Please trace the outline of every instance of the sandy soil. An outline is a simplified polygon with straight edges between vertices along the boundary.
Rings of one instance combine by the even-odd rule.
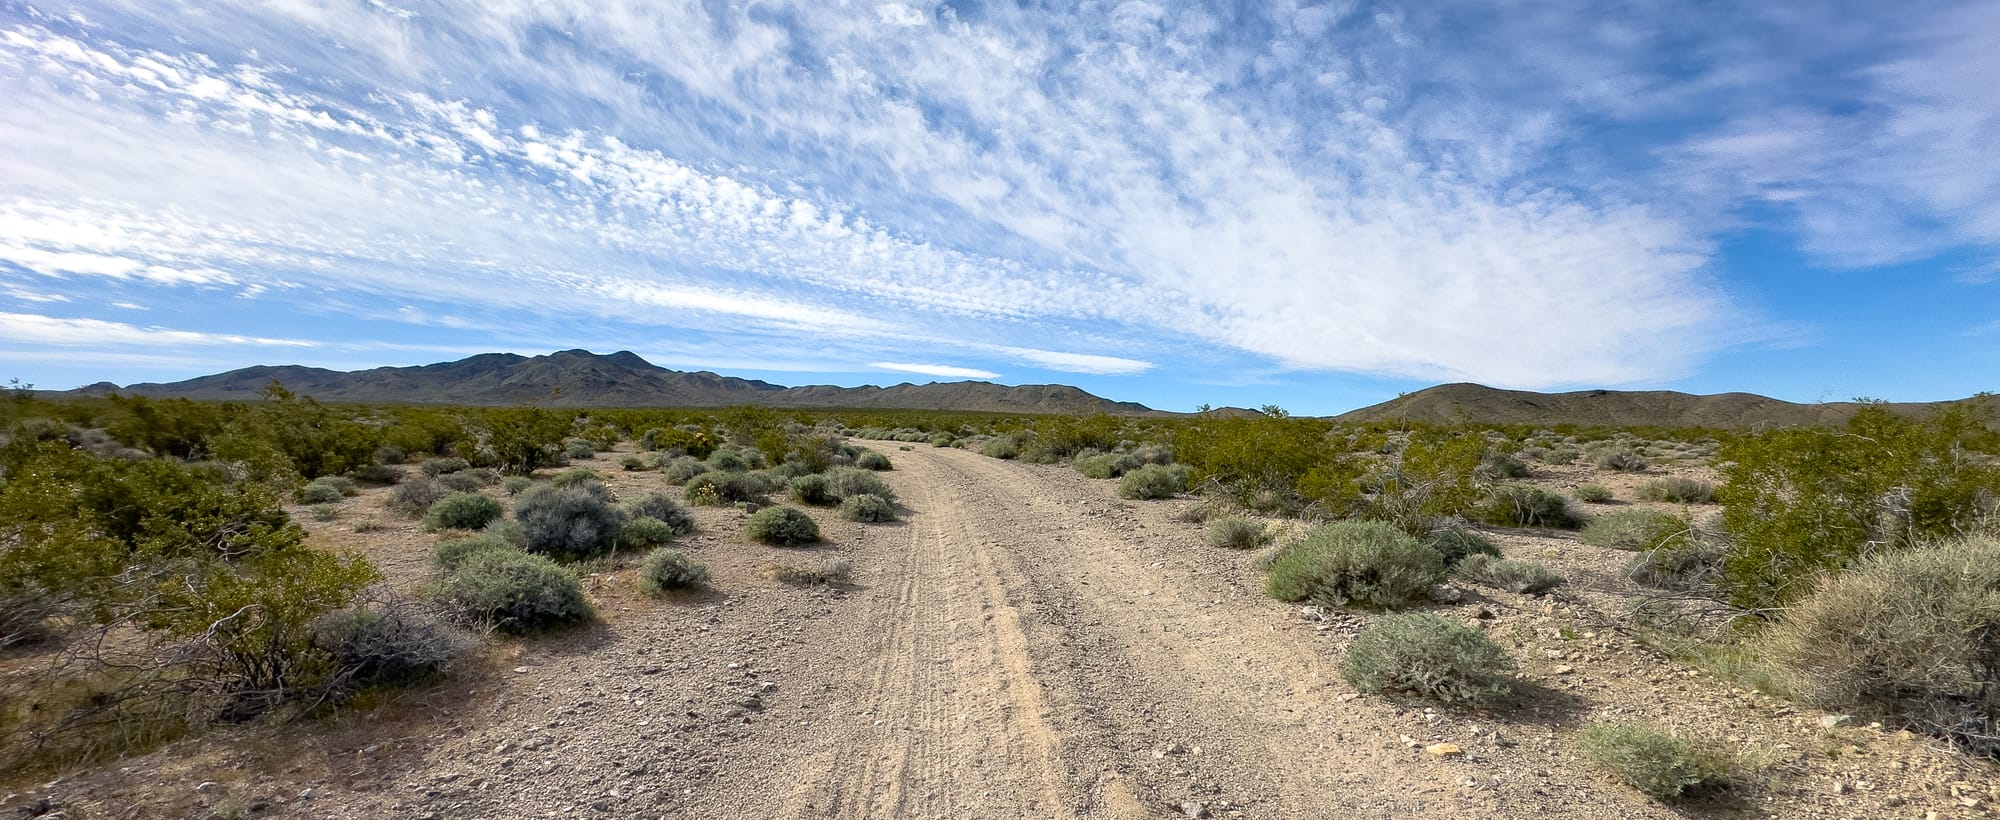
[[[1132,502],[1066,468],[997,461],[966,452],[866,442],[889,453],[906,520],[892,525],[854,525],[815,509],[828,541],[803,550],[748,543],[735,509],[699,509],[704,529],[685,544],[714,571],[713,590],[655,599],[637,595],[627,569],[589,578],[603,621],[561,634],[501,642],[448,683],[312,723],[230,729],[10,795],[3,807],[44,800],[70,818],[101,817],[1261,817],[1977,817],[2000,798],[1993,768],[1910,736],[1857,726],[1822,729],[1819,717],[1661,658],[1631,639],[1616,610],[1618,554],[1583,546],[1567,533],[1499,533],[1508,554],[1545,561],[1578,580],[1577,589],[1542,599],[1473,590],[1437,611],[1482,626],[1518,657],[1528,692],[1518,704],[1489,713],[1448,712],[1356,694],[1337,675],[1342,648],[1372,615],[1307,611],[1266,599],[1252,555],[1207,547],[1199,526],[1173,520],[1192,501]],[[1572,739],[1578,725],[1598,717],[1649,721],[1729,744],[1755,763],[1740,786],[1719,799],[1670,807],[1646,799],[1583,761]],[[362,498],[337,522],[311,524],[320,543],[363,550],[408,586],[419,583],[430,538]],[[851,560],[851,585],[794,588],[757,577],[761,565]],[[615,473],[612,488],[623,495],[665,487],[655,473]],[[364,516],[392,525],[366,534],[351,529]],[[1461,755],[1431,754],[1432,743],[1455,743]],[[1566,474],[1537,476],[1551,485],[1578,480]]]

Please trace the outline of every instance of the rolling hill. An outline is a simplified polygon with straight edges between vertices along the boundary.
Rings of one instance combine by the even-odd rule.
[[[1800,404],[1747,393],[1697,395],[1671,391],[1588,390],[1562,393],[1544,393],[1498,389],[1460,382],[1432,387],[1337,416],[1337,420],[1359,422],[1399,420],[1433,423],[1460,423],[1552,425],[1561,424],[1610,427],[1702,427],[1728,429],[1801,426],[1838,426],[1864,405],[1852,402]],[[1926,413],[1956,402],[1889,404],[1891,411],[1908,414]],[[2000,407],[1991,397],[1960,400],[1986,402],[1989,408]]]

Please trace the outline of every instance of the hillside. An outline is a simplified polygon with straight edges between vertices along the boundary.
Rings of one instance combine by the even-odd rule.
[[[1459,383],[1432,387],[1337,416],[1338,420],[1358,422],[1400,420],[1433,423],[1460,423],[1553,425],[1560,424],[1612,427],[1702,427],[1728,429],[1800,426],[1835,426],[1843,423],[1864,405],[1852,402],[1800,404],[1747,393],[1696,395],[1671,391],[1588,390],[1563,393],[1544,393],[1497,389],[1475,384]],[[1889,404],[1891,411],[1910,414],[1929,412],[1955,402]]]
[[[232,401],[254,400],[274,379],[295,392],[323,401],[491,406],[531,403],[559,407],[713,407],[748,405],[794,408],[915,409],[1045,414],[1091,412],[1136,415],[1157,413],[1141,404],[1103,399],[1075,387],[1060,385],[1003,386],[984,382],[963,382],[850,387],[823,385],[789,387],[703,371],[686,372],[657,367],[629,350],[601,356],[581,349],[531,357],[500,353],[476,355],[462,360],[410,367],[386,367],[347,372],[300,366],[255,366],[177,382],[91,386],[82,392],[116,391],[134,395]]]

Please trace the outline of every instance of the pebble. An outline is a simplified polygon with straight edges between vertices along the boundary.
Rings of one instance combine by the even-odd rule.
[[[1455,743],[1435,743],[1426,747],[1425,751],[1430,755],[1441,758],[1451,758],[1462,757],[1464,753],[1463,749]]]
[[[1207,806],[1200,802],[1191,800],[1182,802],[1179,807],[1182,815],[1188,818],[1206,818],[1210,816]]]

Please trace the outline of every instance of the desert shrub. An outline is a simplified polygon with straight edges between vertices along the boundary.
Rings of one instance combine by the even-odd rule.
[[[844,584],[851,578],[852,566],[847,560],[835,559],[810,566],[791,564],[768,564],[759,569],[759,577],[794,585]]]
[[[414,602],[388,597],[322,615],[312,623],[312,643],[332,660],[334,685],[344,691],[376,686],[406,685],[436,678],[451,662],[478,645],[476,637],[450,624]]]
[[[1012,436],[996,436],[982,444],[980,450],[981,454],[989,457],[1006,460],[1018,458],[1021,450],[1018,440]]]
[[[504,514],[504,507],[498,500],[482,494],[469,492],[455,492],[441,498],[431,506],[424,516],[423,525],[427,530],[451,529],[476,530],[484,527]]]
[[[635,520],[644,518],[656,520],[670,527],[675,538],[692,532],[697,528],[697,523],[691,513],[664,494],[655,492],[644,495],[625,504],[625,510],[628,516]]]
[[[581,439],[568,439],[563,444],[563,453],[566,458],[578,460],[594,459],[596,455],[596,449],[591,442]]]
[[[626,471],[644,471],[652,468],[655,464],[644,457],[636,455],[627,455],[619,459],[620,468]]]
[[[1944,736],[1980,754],[2000,755],[2000,615],[2000,538],[1986,536],[1877,555],[1854,563],[1846,572],[1825,578],[1814,590],[1799,599],[1761,636],[1760,648],[1786,688],[1810,704],[1832,709],[1865,711],[1919,731]]]
[[[340,513],[339,505],[332,503],[315,504],[309,509],[314,520],[324,522],[336,520]]]
[[[753,464],[744,451],[736,448],[717,450],[707,460],[706,465],[710,471],[729,472],[746,472],[753,468]]]
[[[1469,556],[1480,555],[1499,557],[1501,552],[1492,541],[1481,533],[1455,527],[1447,527],[1433,531],[1421,542],[1438,553],[1448,569],[1457,565]]]
[[[299,501],[308,504],[327,504],[339,502],[344,497],[338,487],[315,480],[301,488],[298,494]]]
[[[539,485],[522,493],[515,502],[515,516],[526,551],[566,560],[592,557],[613,550],[624,521],[624,513],[611,505],[601,486],[593,483],[566,487]]]
[[[446,539],[433,546],[430,563],[439,570],[448,572],[454,569],[471,555],[488,550],[501,550],[520,551],[517,546],[501,535],[488,533],[478,535]]]
[[[444,490],[455,493],[471,493],[476,491],[486,484],[473,470],[464,470],[440,475],[433,479],[434,483]]]
[[[820,537],[819,527],[810,516],[795,508],[783,506],[763,508],[750,515],[746,523],[746,535],[757,541],[778,546],[789,546],[817,541]]]
[[[516,496],[535,483],[532,478],[525,476],[508,476],[501,481],[501,488],[510,496]]]
[[[48,621],[61,610],[61,600],[40,584],[32,581],[0,585],[0,649],[17,644],[33,642],[49,636]]]
[[[603,476],[588,468],[575,468],[561,472],[550,480],[551,485],[558,488],[563,488],[585,486],[595,486],[601,494],[608,498],[608,493],[603,484]]]
[[[787,489],[787,479],[783,476],[770,470],[754,470],[740,474],[744,487],[755,493],[759,502],[768,495]]]
[[[1612,490],[1602,485],[1589,483],[1577,485],[1571,493],[1579,500],[1588,503],[1594,503],[1598,504],[1607,503],[1614,499],[1614,494]]]
[[[1673,514],[1652,510],[1633,509],[1608,513],[1592,519],[1582,530],[1580,538],[1584,543],[1602,547],[1627,550],[1655,550],[1691,537],[1691,525],[1689,521]]]
[[[673,549],[655,549],[644,556],[640,563],[638,575],[639,588],[644,592],[655,593],[665,590],[697,586],[707,582],[710,574],[705,566],[682,551]]]
[[[863,469],[874,471],[885,471],[893,469],[891,461],[886,455],[873,451],[867,451],[862,453],[856,458],[854,466]]]
[[[672,541],[678,534],[673,527],[657,519],[639,517],[628,520],[620,531],[619,542],[622,547],[630,549],[646,549],[663,545]]]
[[[1690,591],[1712,587],[1719,578],[1726,550],[1723,546],[1699,537],[1671,537],[1663,545],[1650,549],[1635,557],[1627,574],[1636,583],[1661,590]]]
[[[1358,690],[1366,693],[1407,695],[1453,705],[1480,705],[1497,700],[1513,692],[1513,659],[1479,629],[1433,614],[1393,614],[1382,616],[1355,637],[1342,664],[1342,677]]]
[[[662,465],[661,470],[662,477],[667,483],[678,485],[685,484],[690,479],[707,471],[706,465],[702,460],[689,456],[680,456]]]
[[[467,616],[493,623],[496,627],[511,631],[526,631],[551,624],[588,618],[592,613],[575,573],[544,556],[498,549],[477,552],[467,557],[440,581],[434,593],[439,601]]]
[[[1527,464],[1513,454],[1501,452],[1496,452],[1488,455],[1478,469],[1478,475],[1483,478],[1492,479],[1502,479],[1525,478],[1530,474]]]
[[[1341,607],[1351,603],[1383,607],[1396,607],[1424,595],[1445,576],[1445,567],[1439,554],[1392,525],[1382,522],[1349,520],[1322,526],[1278,553],[1271,562],[1266,588],[1271,597],[1286,601],[1310,601]]]
[[[864,494],[873,495],[892,501],[896,499],[896,494],[881,477],[870,471],[856,467],[836,467],[826,472],[830,492],[835,498],[844,499],[856,495]]]
[[[1563,496],[1535,487],[1524,485],[1506,485],[1493,490],[1477,511],[1479,518],[1488,523],[1502,526],[1560,528],[1574,528],[1578,522]]]
[[[1208,541],[1213,546],[1231,549],[1251,549],[1264,545],[1269,539],[1264,526],[1257,522],[1238,516],[1229,516],[1211,520],[1208,525]]]
[[[1546,455],[1541,456],[1540,460],[1551,465],[1565,465],[1573,463],[1582,456],[1580,451],[1574,448],[1564,447],[1557,447],[1549,450]]]
[[[1711,483],[1697,479],[1679,476],[1671,476],[1643,482],[1638,489],[1638,494],[1641,499],[1651,501],[1706,504],[1715,501],[1715,488]]]
[[[930,445],[937,448],[945,448],[952,447],[956,442],[956,437],[948,433],[940,433],[932,436],[929,440]]]
[[[723,502],[713,487],[705,486],[685,490],[684,498],[691,506],[720,506]]]
[[[1115,478],[1138,466],[1135,460],[1124,454],[1083,451],[1072,462],[1075,469],[1087,477],[1099,479]]]
[[[453,456],[436,458],[423,462],[420,469],[426,476],[433,477],[469,469],[472,465],[467,459]]]
[[[1131,499],[1156,499],[1169,498],[1187,489],[1191,471],[1186,465],[1167,465],[1147,464],[1125,474],[1119,481],[1117,490],[1120,497]]]
[[[764,481],[753,477],[747,472],[709,471],[693,477],[686,482],[686,491],[690,503],[694,503],[694,493],[704,490],[711,492],[721,502],[733,503],[742,502],[764,502],[766,493]]]
[[[1658,799],[1669,799],[1721,787],[1727,783],[1730,767],[1725,757],[1642,724],[1594,723],[1584,727],[1578,734],[1578,744],[1587,757],[1641,792]]]
[[[1174,463],[1172,450],[1165,445],[1149,444],[1132,449],[1129,454],[1138,464],[1157,464],[1164,465]]]
[[[885,498],[873,494],[861,493],[846,497],[840,502],[839,512],[842,517],[851,521],[874,523],[888,522],[896,520],[897,516],[894,504]]]
[[[1634,450],[1627,448],[1608,448],[1595,453],[1591,459],[1593,465],[1600,469],[1621,472],[1642,472],[1650,466],[1649,461]]]
[[[832,488],[826,476],[819,474],[808,474],[791,479],[788,483],[788,490],[791,497],[801,503],[816,506],[829,506],[839,503],[840,499],[833,494]]]
[[[407,453],[404,449],[393,445],[389,445],[378,448],[375,455],[375,460],[381,465],[401,465],[408,459]]]
[[[379,485],[393,485],[401,481],[404,473],[400,468],[383,464],[360,465],[350,471],[344,476],[358,482]]]
[[[424,514],[430,507],[446,493],[434,480],[428,480],[399,483],[391,490],[388,503],[390,507],[407,515],[416,516]]]
[[[1455,574],[1475,583],[1516,593],[1541,595],[1563,584],[1566,579],[1541,565],[1531,562],[1500,558],[1495,555],[1476,553],[1468,556],[1457,565]]]

